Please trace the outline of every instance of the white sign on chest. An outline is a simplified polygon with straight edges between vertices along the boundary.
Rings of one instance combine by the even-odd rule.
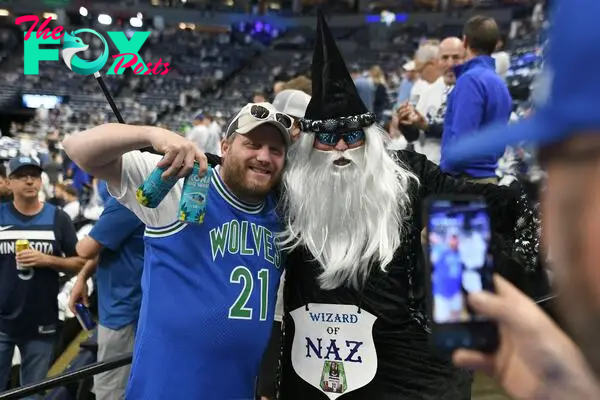
[[[359,310],[356,305],[327,304],[309,303],[308,310],[303,306],[290,313],[294,321],[295,331],[292,347],[292,364],[297,374],[304,380],[325,394],[329,399],[333,399],[360,388],[371,382],[377,372],[377,356],[372,334],[373,326],[377,318],[365,310]]]

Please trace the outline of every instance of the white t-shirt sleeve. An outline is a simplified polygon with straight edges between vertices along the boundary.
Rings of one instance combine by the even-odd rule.
[[[163,200],[157,208],[149,208],[141,205],[136,198],[136,193],[137,189],[151,173],[161,159],[161,156],[148,153],[143,153],[139,151],[133,151],[122,155],[122,166],[120,187],[113,184],[115,183],[108,181],[108,189],[110,194],[122,204],[132,211],[144,224],[151,227],[162,227],[171,224],[177,220],[180,199],[183,181],[181,178]]]

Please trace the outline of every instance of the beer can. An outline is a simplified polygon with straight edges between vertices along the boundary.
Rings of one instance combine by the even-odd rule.
[[[156,167],[144,182],[137,188],[136,195],[137,201],[142,205],[149,208],[156,208],[166,196],[170,190],[174,187],[178,180],[178,177],[170,177],[164,181],[161,176],[165,171],[165,169]]]
[[[75,303],[75,315],[83,329],[89,331],[93,329],[96,325],[91,312],[84,304],[80,303]]]
[[[196,163],[191,174],[186,177],[183,185],[179,208],[179,220],[186,223],[195,223],[199,224],[203,223],[207,202],[208,192],[213,171],[212,167],[209,164],[207,171],[203,176],[199,176],[199,165]]]
[[[30,244],[28,240],[26,239],[20,239],[15,242],[15,253],[17,254],[22,251],[30,248]],[[16,268],[19,270],[26,270],[30,267],[28,267],[17,262]]]

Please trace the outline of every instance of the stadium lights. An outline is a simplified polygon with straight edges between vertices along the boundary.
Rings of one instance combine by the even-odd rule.
[[[105,25],[109,25],[112,23],[112,19],[109,15],[105,14],[102,14],[98,15],[98,22],[101,24]]]
[[[45,12],[44,14],[43,12],[43,17],[44,19],[51,18],[53,20],[57,20],[57,16],[58,17],[56,13]]]
[[[9,16],[10,14],[8,10],[4,9],[0,9],[0,16]]]
[[[132,27],[139,28],[143,26],[143,21],[139,18],[131,17],[133,18],[130,18],[129,22]]]
[[[86,17],[88,14],[88,10],[84,7],[80,7],[79,11],[80,15]]]

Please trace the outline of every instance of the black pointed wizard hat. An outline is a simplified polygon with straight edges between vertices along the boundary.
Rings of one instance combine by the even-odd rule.
[[[375,121],[375,115],[368,110],[361,99],[328,26],[322,11],[319,8],[317,18],[317,35],[311,68],[312,82],[312,97],[306,111],[304,119],[300,121],[302,130],[306,132],[331,132],[362,128],[372,125]]]

